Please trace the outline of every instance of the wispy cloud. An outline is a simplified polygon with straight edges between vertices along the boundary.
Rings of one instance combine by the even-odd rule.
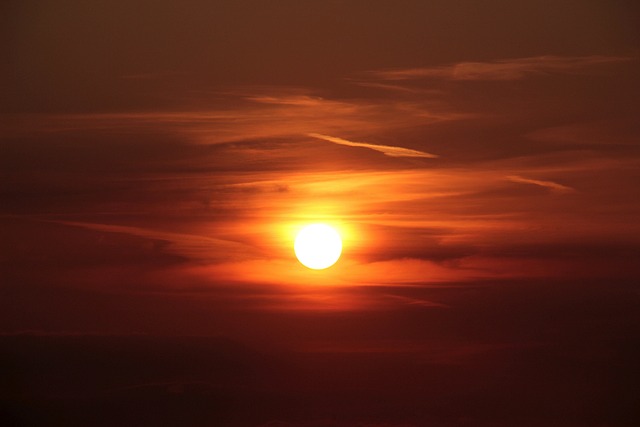
[[[571,187],[567,186],[551,181],[539,180],[527,178],[515,175],[511,175],[506,177],[510,181],[517,183],[531,184],[547,188],[555,192],[562,193],[572,192],[576,190]]]
[[[399,129],[407,129],[449,121],[465,120],[472,118],[470,114],[454,110],[446,104],[423,99],[365,98],[335,99],[313,95],[311,90],[293,90],[281,87],[256,88],[216,93],[216,99],[207,105],[200,101],[195,105],[179,110],[125,112],[86,114],[22,115],[0,124],[0,131],[5,135],[20,136],[47,133],[97,131],[114,133],[118,132],[157,132],[178,137],[184,142],[208,145],[262,139],[298,137],[313,132],[331,135],[345,133],[378,134]]]
[[[438,307],[441,308],[447,308],[451,307],[445,304],[444,304],[423,299],[404,296],[392,294],[383,294],[387,297],[409,305],[418,306],[428,308]]]
[[[118,233],[163,242],[159,247],[168,252],[194,260],[216,260],[241,257],[256,251],[247,245],[240,243],[223,239],[191,234],[178,233],[128,226],[108,224],[55,220],[50,220],[49,222],[101,232]]]
[[[441,95],[444,93],[440,90],[434,89],[428,89],[413,87],[397,84],[393,84],[377,82],[363,81],[354,80],[353,83],[359,86],[363,87],[383,90],[401,94],[412,95]]]
[[[396,157],[408,157],[431,158],[435,158],[439,157],[438,155],[416,150],[395,146],[381,145],[359,142],[355,142],[340,138],[331,136],[314,133],[309,133],[308,136],[341,145],[365,148],[381,152],[387,156]]]
[[[434,79],[459,80],[496,80],[500,81],[521,79],[533,74],[558,73],[575,73],[582,72],[586,69],[597,66],[628,61],[633,57],[623,56],[594,56],[572,57],[548,56],[531,57],[501,60],[489,62],[463,62],[441,66],[390,70],[374,71],[369,74],[377,79],[389,80]]]
[[[173,71],[161,71],[157,72],[153,72],[134,74],[129,74],[120,76],[121,79],[128,80],[157,80],[177,77],[186,75],[184,73]]]
[[[637,136],[640,131],[640,123],[635,116],[631,117],[620,117],[613,119],[580,122],[565,124],[539,129],[526,135],[527,138],[536,141],[574,145],[588,145],[590,149],[618,146],[637,146],[638,138]]]

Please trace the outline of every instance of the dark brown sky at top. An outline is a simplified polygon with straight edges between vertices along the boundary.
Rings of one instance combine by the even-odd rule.
[[[638,51],[638,7],[632,1],[561,1],[515,2],[495,1],[462,1],[452,4],[446,1],[346,1],[309,2],[281,1],[271,4],[255,1],[202,1],[168,2],[163,1],[99,2],[62,1],[5,2],[3,6],[3,110],[9,112],[83,112],[130,109],[170,108],[199,99],[202,92],[230,85],[256,85],[311,86],[332,90],[340,96],[340,81],[368,70],[433,66],[464,61],[485,61],[546,55],[628,55]]]

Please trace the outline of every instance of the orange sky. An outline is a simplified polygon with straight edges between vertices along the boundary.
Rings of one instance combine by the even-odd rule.
[[[326,2],[307,7],[289,1],[278,5],[190,2],[184,7],[162,2],[104,3],[92,5],[69,0],[64,8],[46,1],[31,4],[7,3],[2,47],[10,59],[3,64],[2,139],[2,209],[4,265],[10,280],[69,287],[90,292],[201,292],[219,296],[216,305],[245,299],[252,310],[373,310],[416,302],[405,295],[406,289],[510,279],[638,279],[640,153],[638,149],[638,30],[636,9],[624,2],[559,2],[552,10],[532,2],[516,6],[496,1],[482,8],[470,1],[465,12],[441,2],[374,3],[366,7],[356,2]],[[291,248],[296,229],[316,220],[334,224],[344,236],[344,253],[338,265],[324,272],[310,272],[296,262]],[[40,328],[46,323],[10,317],[7,329]]]
[[[283,1],[236,0],[6,1],[0,5],[0,417],[12,404],[17,418],[65,403],[73,425],[144,425],[111,407],[154,408],[155,419],[174,425],[219,425],[219,412],[209,413],[209,422],[181,404],[192,401],[247,421],[232,425],[362,426],[638,426],[640,309],[640,7],[636,0],[370,0]],[[319,272],[307,269],[294,258],[293,241],[302,225],[324,221],[341,231],[343,255],[333,267]],[[245,384],[221,360],[250,364],[250,376],[270,378]],[[287,356],[277,369],[255,355],[263,351]],[[210,394],[189,391],[188,378],[215,389]],[[204,346],[183,337],[225,337]],[[249,358],[234,346],[236,340],[256,350]],[[238,399],[237,413],[221,399]]]

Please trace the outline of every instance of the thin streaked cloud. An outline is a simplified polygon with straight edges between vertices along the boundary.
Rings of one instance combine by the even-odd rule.
[[[370,73],[374,78],[384,80],[442,79],[449,80],[495,80],[499,81],[518,80],[532,75],[554,73],[579,73],[594,67],[630,61],[633,57],[625,56],[595,56],[571,57],[549,56],[542,56],[500,60],[488,62],[461,62],[442,66],[375,71]]]
[[[147,132],[160,131],[183,138],[184,142],[199,144],[219,144],[269,138],[288,138],[315,133],[323,134],[358,133],[374,134],[443,122],[464,120],[474,117],[468,113],[452,110],[449,106],[420,99],[413,100],[386,98],[374,100],[357,98],[351,99],[337,99],[315,96],[299,91],[294,93],[288,88],[256,88],[253,93],[246,91],[221,93],[222,100],[207,107],[200,105],[181,110],[75,114],[16,115],[13,120],[1,124],[0,129],[7,135],[20,136],[74,131],[137,132]]]
[[[372,150],[381,152],[386,155],[392,157],[408,157],[431,158],[435,158],[439,157],[438,155],[416,150],[396,146],[380,145],[361,142],[357,142],[351,141],[341,138],[325,135],[314,133],[309,133],[308,136],[341,145],[356,147],[367,148]]]
[[[576,190],[571,187],[567,186],[551,181],[532,179],[519,176],[515,175],[510,175],[505,178],[511,181],[517,183],[529,184],[544,187],[558,193],[563,193],[572,192]]]
[[[130,226],[57,220],[49,220],[48,222],[102,232],[124,234],[160,242],[159,248],[165,251],[194,260],[218,261],[222,259],[246,257],[251,253],[256,253],[255,249],[247,245],[233,241],[194,234],[178,233]]]

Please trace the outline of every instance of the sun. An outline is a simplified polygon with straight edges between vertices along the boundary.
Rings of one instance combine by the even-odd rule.
[[[295,240],[294,249],[296,256],[301,263],[308,268],[318,270],[325,269],[336,263],[340,256],[342,251],[342,241],[340,236],[336,230],[328,225],[319,223],[306,226],[298,233]]]

